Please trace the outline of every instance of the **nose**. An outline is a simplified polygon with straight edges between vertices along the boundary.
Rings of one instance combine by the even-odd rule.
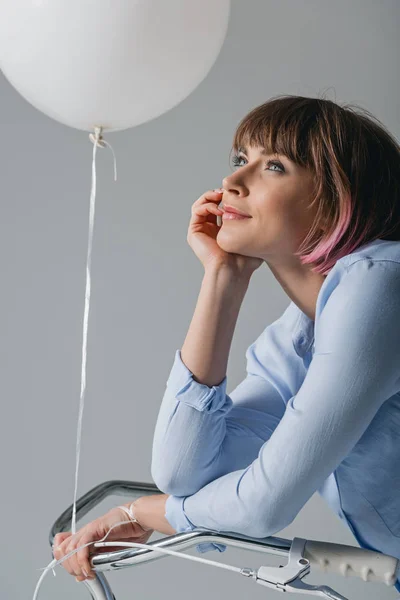
[[[245,195],[245,188],[238,179],[235,179],[234,175],[229,175],[223,179],[222,187],[226,193],[234,194],[239,195]]]
[[[223,178],[222,183],[222,187],[226,192],[229,189],[230,185],[230,177],[227,176]]]

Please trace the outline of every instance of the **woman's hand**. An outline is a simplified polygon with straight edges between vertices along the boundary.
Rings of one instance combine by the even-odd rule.
[[[107,537],[105,541],[123,541],[143,543],[147,542],[154,530],[153,529],[146,531],[137,523],[130,521],[128,516],[120,507],[115,507],[101,517],[96,519],[83,527],[73,535],[69,532],[57,533],[54,539],[53,552],[55,560],[61,560],[66,554],[87,543],[98,541],[105,537],[112,526],[121,521],[126,521],[126,522],[114,528]],[[68,573],[75,576],[78,581],[82,581],[86,579],[95,579],[95,574],[90,563],[90,554],[93,554],[93,544],[80,550],[61,563]],[[114,550],[112,547],[105,547],[104,551],[110,552]],[[115,550],[122,549],[117,544]],[[96,553],[101,553],[101,549],[96,549]]]
[[[264,261],[260,258],[243,256],[239,254],[226,252],[219,246],[216,240],[220,227],[217,223],[217,216],[221,216],[225,212],[218,208],[222,200],[222,191],[216,190],[209,190],[197,199],[192,206],[192,216],[189,225],[187,239],[188,243],[205,268],[212,266],[228,266],[240,271],[245,270],[252,272],[258,268]]]

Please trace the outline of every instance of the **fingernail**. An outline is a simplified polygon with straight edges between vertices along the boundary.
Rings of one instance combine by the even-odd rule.
[[[88,578],[88,574],[85,570],[85,569],[82,568],[82,571],[86,578],[87,576]]]

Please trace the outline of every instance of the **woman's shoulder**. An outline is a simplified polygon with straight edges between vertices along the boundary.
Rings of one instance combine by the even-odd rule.
[[[352,252],[346,255],[337,261],[337,264],[347,269],[360,260],[366,260],[371,262],[380,261],[391,261],[400,264],[400,241],[384,240],[379,238],[363,245],[359,247]]]
[[[386,268],[387,274],[393,273],[398,274],[400,267],[400,241],[394,241],[378,239],[360,246],[355,250],[339,259],[335,264],[328,274],[320,290],[321,294],[325,298],[331,294],[333,290],[345,281],[347,285],[352,285],[351,281],[356,284],[357,276],[361,276],[365,271],[371,270],[371,266],[378,265],[384,268],[377,268],[372,270],[370,274],[371,281],[374,275]]]
[[[334,303],[337,309],[348,310],[362,308],[364,312],[377,310],[377,307],[393,303],[400,310],[399,296],[400,292],[400,241],[378,240],[373,241],[358,248],[353,252],[339,259],[329,273],[321,288],[317,303],[316,320],[320,317],[325,307],[331,299],[335,298]]]

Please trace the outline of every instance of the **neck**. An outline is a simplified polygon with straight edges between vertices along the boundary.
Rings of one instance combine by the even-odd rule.
[[[308,265],[302,265],[298,262],[290,264],[273,264],[269,261],[265,261],[273,274],[291,300],[299,307],[301,311],[313,321],[315,321],[316,305],[319,292],[325,280],[326,276],[312,271]]]

